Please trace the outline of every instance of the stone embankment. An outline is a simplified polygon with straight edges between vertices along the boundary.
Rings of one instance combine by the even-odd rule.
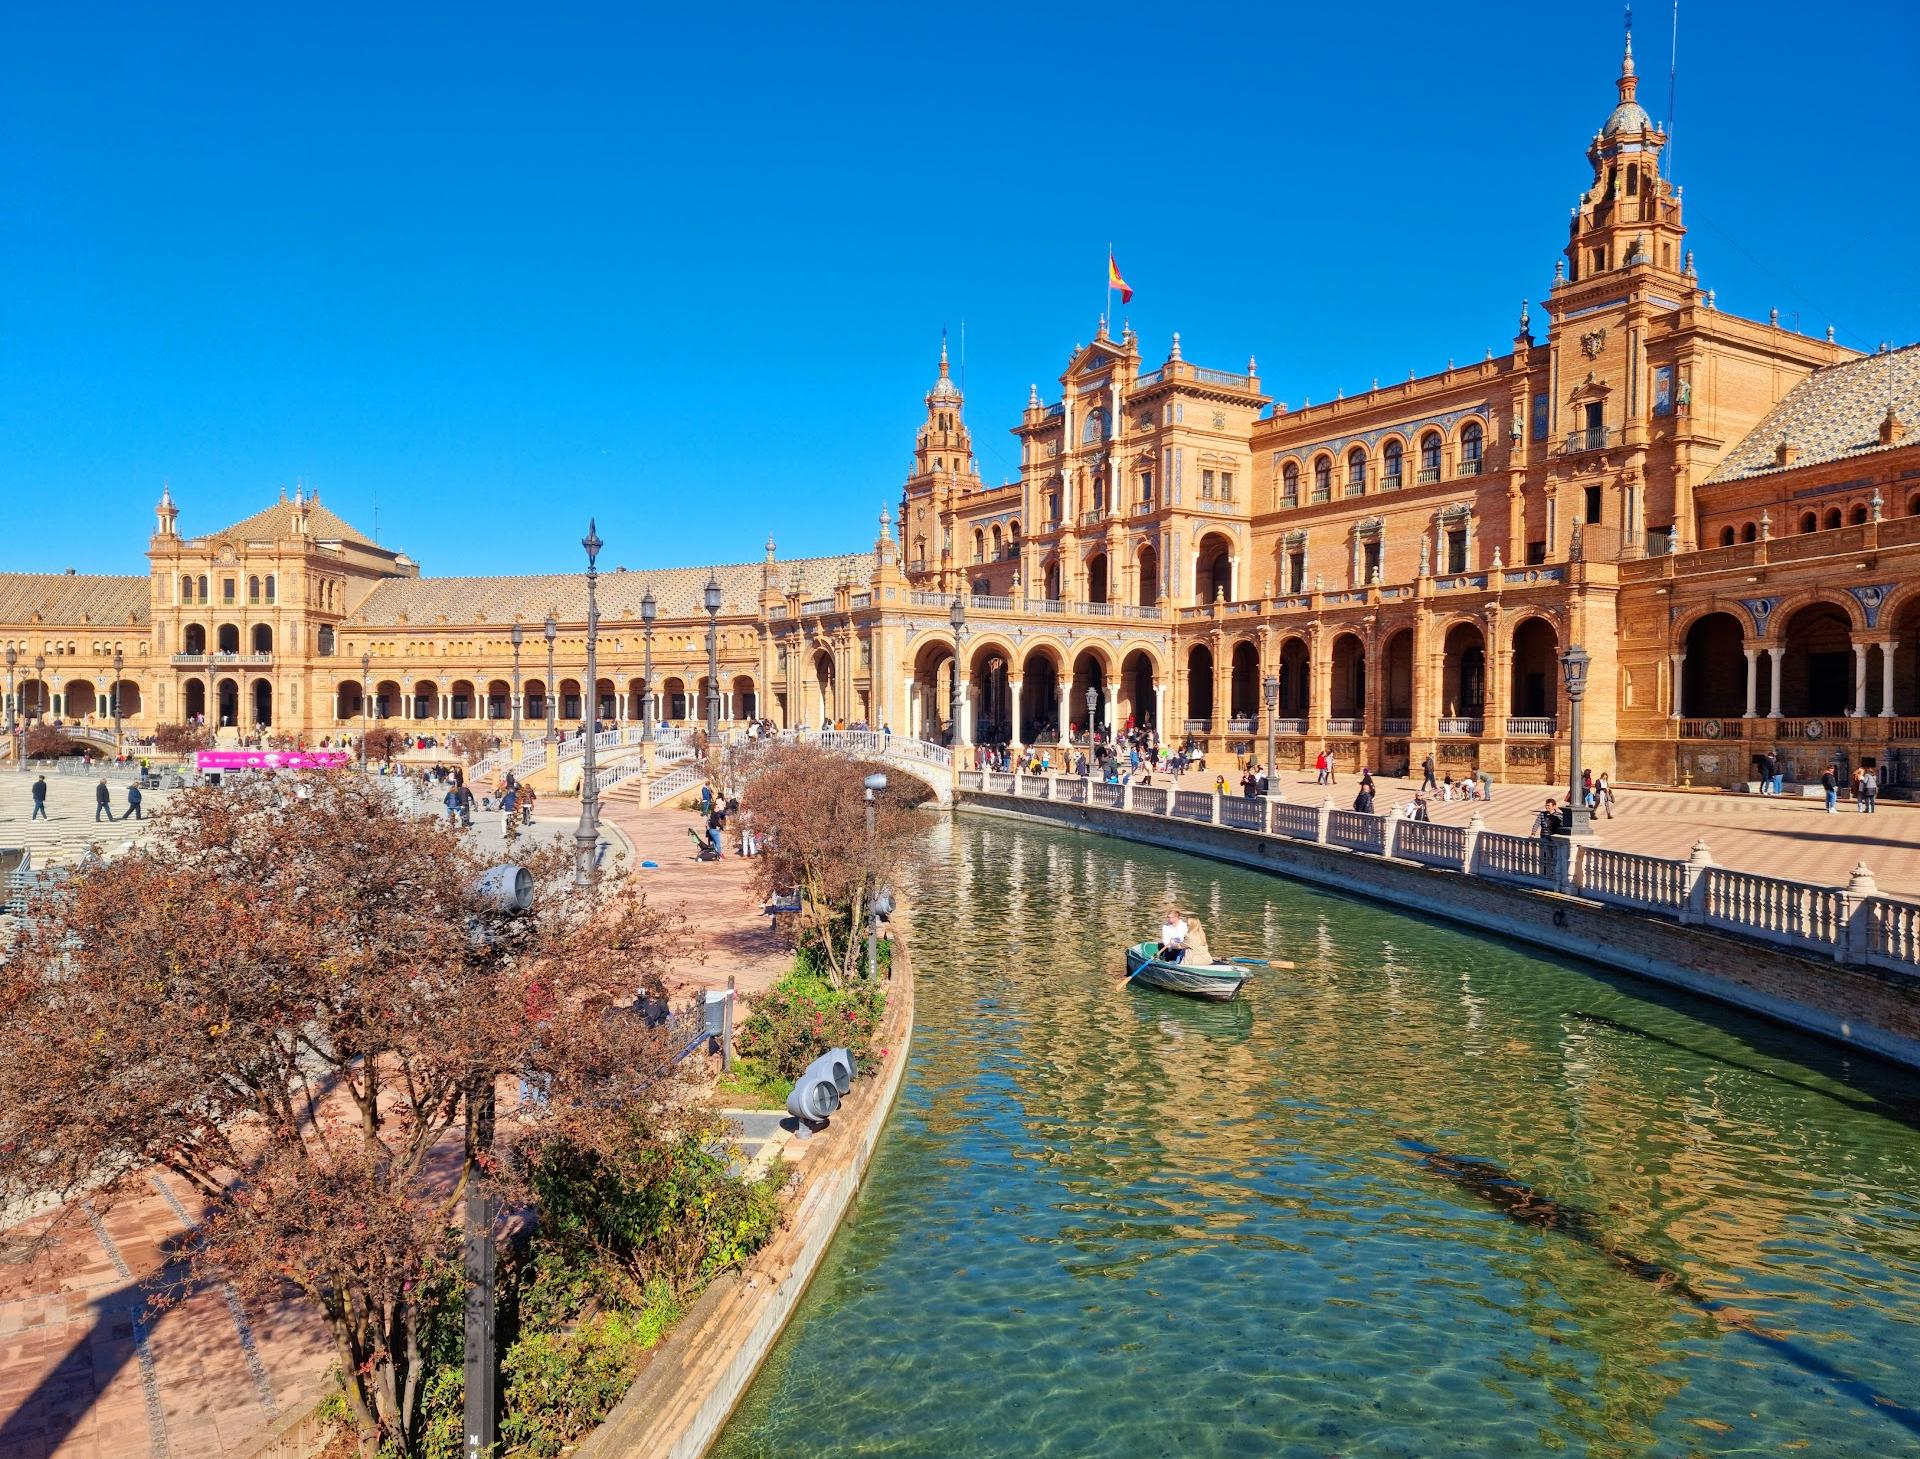
[[[1269,870],[1323,887],[1445,919],[1668,983],[1911,1067],[1920,1068],[1920,904],[1880,895],[1867,876],[1845,887],[1822,887],[1716,866],[1703,850],[1684,862],[1456,826],[1405,821],[1296,802],[1251,800],[1192,791],[959,772],[962,807],[1018,815]]]

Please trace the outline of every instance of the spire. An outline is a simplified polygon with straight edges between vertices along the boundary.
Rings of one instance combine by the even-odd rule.
[[[156,507],[157,535],[167,538],[176,534],[177,510],[170,495],[170,481],[163,479],[163,488],[162,495]]]
[[[1632,50],[1632,7],[1628,4],[1625,14],[1625,41],[1621,75],[1619,79],[1620,99],[1624,102],[1633,100],[1637,86],[1634,60]]]
[[[1182,359],[1180,335],[1177,331],[1173,333],[1169,360],[1177,361]]]
[[[940,378],[950,378],[947,332],[943,326],[942,332],[939,371]]]

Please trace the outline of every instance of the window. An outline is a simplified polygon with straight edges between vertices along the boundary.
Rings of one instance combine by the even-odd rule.
[[[1756,541],[1758,534],[1757,524],[1748,521],[1741,529],[1741,541],[1746,544]]]
[[[206,603],[210,601],[209,594],[209,578],[204,574],[199,576],[198,581],[197,597],[199,602]]]
[[[1467,571],[1468,549],[1468,528],[1464,525],[1448,528],[1445,539],[1447,566],[1446,570],[1450,573],[1462,573]]]
[[[1461,439],[1462,452],[1461,475],[1477,475],[1481,473],[1484,436],[1483,429],[1478,422],[1469,422],[1463,429]]]
[[[1384,490],[1398,490],[1402,484],[1403,462],[1403,448],[1399,440],[1388,441],[1383,449],[1383,473],[1382,486]]]
[[[1849,518],[1851,525],[1864,525],[1868,520],[1868,510],[1866,506],[1861,504],[1857,504],[1852,507]]]
[[[265,580],[265,602],[271,606],[276,600],[276,576],[269,574]]]
[[[1441,438],[1437,432],[1429,432],[1421,437],[1419,449],[1419,482],[1424,484],[1438,481],[1440,476],[1441,450]]]
[[[1364,542],[1362,550],[1362,585],[1374,583],[1381,573],[1382,557],[1382,544],[1377,536]]]
[[[1841,511],[1837,508],[1830,508],[1824,515],[1824,525],[1827,530],[1834,530],[1840,528],[1843,524]]]
[[[332,626],[323,626],[318,630],[317,643],[317,656],[330,656],[334,653],[335,645],[335,635]]]
[[[1721,546],[1730,546],[1735,544],[1737,534],[1732,526],[1726,526],[1720,533],[1719,541]]]
[[[1233,472],[1222,472],[1219,479],[1220,500],[1229,502],[1233,500]]]
[[[1538,565],[1546,563],[1546,544],[1544,540],[1527,542],[1525,550],[1525,560],[1528,565]]]
[[[1317,502],[1328,501],[1330,496],[1331,459],[1323,455],[1315,459],[1313,466],[1313,500]]]
[[[183,575],[180,581],[180,602],[189,604],[194,601],[194,583],[191,576]]]
[[[1810,511],[1803,514],[1800,520],[1799,531],[1803,534],[1815,532],[1818,528],[1818,518],[1816,513]]]
[[[1145,503],[1151,503],[1153,499],[1153,475],[1151,470],[1140,474],[1140,500]]]
[[[235,578],[225,577],[221,580],[222,590],[222,602],[229,605],[234,604],[236,600],[237,583]]]
[[[1592,252],[1592,272],[1599,272],[1605,271],[1607,264],[1607,250],[1603,247],[1596,247]]]
[[[1347,496],[1363,495],[1366,487],[1367,471],[1366,455],[1363,449],[1357,447],[1349,453],[1347,460]]]
[[[1282,501],[1288,505],[1297,505],[1299,497],[1300,473],[1298,464],[1290,461],[1284,467],[1282,473]]]
[[[258,575],[251,575],[248,580],[248,602],[252,605],[258,605],[261,600],[261,584]]]
[[[1627,195],[1632,196],[1637,195],[1639,190],[1639,169],[1631,166],[1627,171]]]
[[[1589,524],[1600,523],[1602,513],[1602,487],[1595,485],[1586,487],[1584,495],[1584,521]]]
[[[1306,576],[1305,572],[1306,556],[1304,547],[1298,547],[1288,551],[1286,559],[1286,591],[1291,594],[1299,594],[1305,591]]]
[[[1203,500],[1212,500],[1215,495],[1215,471],[1208,469],[1202,472],[1201,496]]]

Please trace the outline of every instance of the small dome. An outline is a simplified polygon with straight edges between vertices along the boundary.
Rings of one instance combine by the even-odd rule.
[[[1652,130],[1652,120],[1646,110],[1636,102],[1628,100],[1620,103],[1609,116],[1603,128],[1603,135],[1609,137],[1622,133]]]
[[[930,392],[928,398],[931,403],[945,404],[949,403],[958,404],[962,400],[961,392],[950,377],[944,371]]]

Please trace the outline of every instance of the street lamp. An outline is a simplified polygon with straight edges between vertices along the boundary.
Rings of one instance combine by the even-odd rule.
[[[36,654],[34,661],[37,692],[36,696],[35,717],[43,722],[47,717],[47,683],[45,675],[46,660],[44,654]]]
[[[709,619],[707,642],[709,666],[707,708],[706,717],[709,749],[717,746],[719,730],[719,695],[717,679],[717,615],[721,607],[722,591],[715,574],[711,571],[703,592],[703,603]]]
[[[640,605],[643,630],[644,653],[643,668],[643,741],[651,743],[654,736],[654,694],[651,663],[651,642],[654,624],[657,614],[657,604],[649,584]]]
[[[1098,698],[1098,691],[1090,683],[1084,695],[1087,712],[1087,738],[1090,756],[1095,742],[1095,717]]]
[[[117,760],[123,752],[122,739],[122,715],[121,700],[124,657],[121,647],[116,645],[113,658],[114,679],[112,689],[112,708],[114,720],[116,755]]]
[[[511,744],[517,746],[521,736],[521,717],[522,709],[520,661],[524,635],[521,626],[517,620],[510,629],[510,640],[513,653],[512,714]]]
[[[959,684],[960,659],[966,630],[965,604],[957,593],[951,605],[949,617],[954,637],[954,655],[952,663],[950,685],[950,728],[949,743],[957,747],[961,742],[961,708]]]
[[[576,855],[574,885],[577,890],[590,889],[596,877],[595,852],[597,840],[597,793],[594,785],[597,720],[597,715],[585,734],[581,787],[581,816],[575,833]],[[598,537],[594,521],[590,517],[589,532],[580,542],[587,554],[587,614],[586,667],[587,689],[590,705],[597,697],[597,579],[596,560],[603,543]]]
[[[1265,677],[1263,685],[1264,697],[1267,713],[1267,760],[1266,767],[1270,796],[1275,782],[1277,755],[1277,731],[1276,718],[1279,701],[1280,681],[1277,674],[1270,674]]]
[[[15,670],[18,657],[17,649],[10,644],[4,651],[8,677],[6,712],[6,732],[10,739],[18,732],[17,697],[15,679]],[[17,770],[21,769],[21,746],[17,743],[14,747],[14,756]]]
[[[364,651],[361,659],[362,677],[361,683],[362,699],[362,733],[360,751],[360,770],[365,773],[367,759],[367,744],[369,729],[369,704],[368,681],[370,674],[370,653]]]
[[[1581,741],[1581,705],[1590,657],[1579,645],[1571,645],[1561,659],[1570,706],[1569,750],[1570,754],[1570,781],[1564,826],[1569,837],[1586,836],[1590,831],[1589,813],[1582,790]]]
[[[874,772],[864,778],[865,821],[869,864],[872,858],[872,845],[875,834],[875,794],[887,787],[888,779],[884,773]],[[870,983],[877,981],[877,954],[876,950],[878,885],[868,895],[867,932],[867,975]]]
[[[557,739],[555,667],[555,643],[558,627],[551,611],[544,622],[544,634],[547,646],[547,679],[545,689],[547,726],[546,739],[550,741]]]

